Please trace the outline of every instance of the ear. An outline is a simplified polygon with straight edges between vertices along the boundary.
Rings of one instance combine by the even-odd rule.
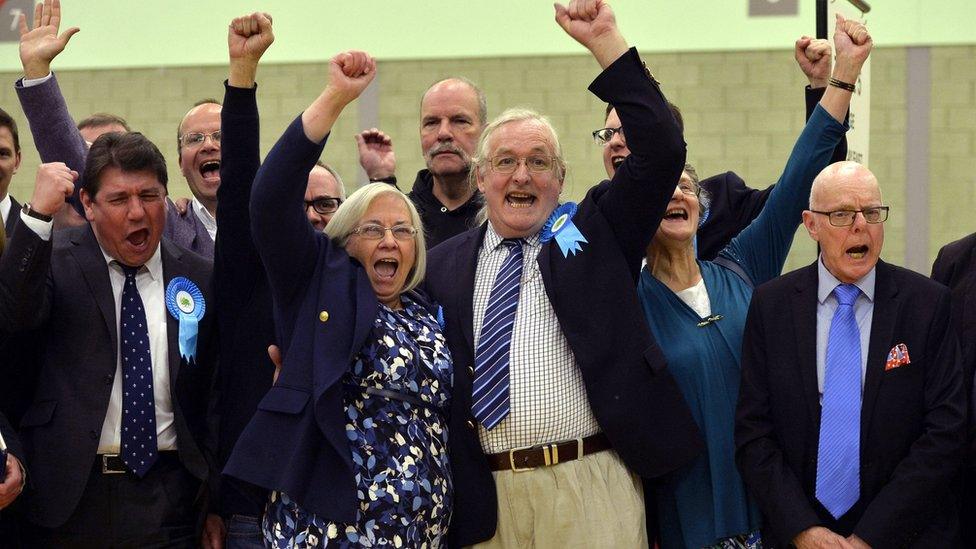
[[[485,185],[482,171],[479,165],[476,164],[471,167],[475,171],[476,185],[479,191],[483,194],[485,193]]]
[[[802,218],[803,224],[811,238],[815,241],[819,242],[818,229],[816,219],[816,214],[815,214],[809,210],[804,210],[802,213]]]
[[[16,160],[12,173],[16,174],[21,164],[22,158],[21,152],[18,151],[15,156],[16,156]]]
[[[80,189],[80,199],[85,212],[85,217],[89,222],[93,221],[94,214],[93,211],[93,199],[88,193],[86,189]]]

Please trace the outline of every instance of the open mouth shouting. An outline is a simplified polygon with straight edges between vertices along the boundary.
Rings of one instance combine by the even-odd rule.
[[[866,245],[861,245],[848,248],[845,253],[851,258],[856,260],[864,258],[869,250],[869,247]]]
[[[621,155],[611,155],[611,163],[614,170],[618,169],[621,164],[623,163],[627,156]]]
[[[663,219],[668,220],[688,220],[688,211],[684,208],[671,208],[666,211]]]
[[[517,192],[507,193],[505,199],[507,205],[514,208],[530,208],[536,201],[536,197],[526,193]]]
[[[133,231],[126,236],[126,243],[137,252],[143,252],[147,250],[149,241],[150,231],[145,228]]]
[[[399,267],[399,261],[393,258],[382,258],[375,262],[373,266],[373,269],[379,279],[386,281],[392,281],[395,277]]]
[[[204,180],[209,181],[219,181],[220,177],[220,160],[215,159],[213,160],[208,160],[201,163],[199,171]]]

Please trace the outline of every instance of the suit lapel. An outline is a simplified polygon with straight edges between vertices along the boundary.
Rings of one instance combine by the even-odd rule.
[[[875,296],[866,367],[865,384],[862,401],[861,420],[862,426],[870,424],[874,408],[883,378],[887,355],[891,347],[899,302],[897,298],[898,289],[892,276],[892,269],[885,262],[878,261],[876,269]],[[866,431],[862,428],[862,438]]]
[[[11,207],[9,212],[5,221],[5,231],[8,239],[9,239],[20,216],[21,205],[11,196]]]
[[[455,308],[458,312],[460,327],[466,342],[474,358],[473,328],[474,324],[473,317],[473,301],[476,273],[480,248],[487,230],[487,221],[477,232],[469,231],[465,239],[459,246],[454,256],[454,271],[457,275],[461,291],[455,292]]]
[[[792,300],[793,313],[792,318],[795,324],[797,348],[797,359],[802,381],[802,392],[814,431],[819,431],[820,411],[820,394],[817,375],[816,352],[818,288],[817,264],[816,263],[805,268],[803,275],[797,282]]]
[[[102,315],[106,330],[110,334],[112,354],[112,367],[114,371],[119,347],[115,303],[108,267],[105,258],[90,226],[86,224],[85,228],[71,234],[70,239],[72,244],[71,253],[78,263],[83,277]]]
[[[166,311],[166,315],[168,358],[168,365],[172,398],[175,399],[176,383],[182,362],[179,347],[179,321]],[[163,284],[164,292],[172,278],[183,276],[193,280],[182,260],[182,252],[178,246],[173,245],[164,239],[160,241],[163,276]]]

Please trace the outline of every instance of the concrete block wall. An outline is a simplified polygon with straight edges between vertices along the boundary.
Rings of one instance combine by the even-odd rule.
[[[668,97],[683,110],[689,156],[702,176],[733,170],[755,187],[765,187],[777,180],[804,121],[804,77],[796,66],[791,49],[772,51],[654,54],[643,56]],[[604,105],[585,89],[600,70],[590,56],[574,56],[380,62],[378,73],[378,111],[369,115],[394,138],[401,188],[408,189],[417,170],[423,167],[418,134],[419,98],[426,86],[441,78],[461,74],[482,85],[488,97],[490,119],[511,105],[530,107],[549,115],[559,133],[569,165],[564,198],[579,200],[590,186],[604,177],[600,148],[593,143],[589,132],[602,126]],[[976,205],[973,177],[976,154],[976,46],[932,48],[931,257],[946,242],[976,230],[976,222],[969,213]],[[57,75],[76,120],[100,110],[126,116],[133,128],[146,134],[159,146],[170,163],[172,196],[189,196],[176,161],[176,127],[190,104],[204,97],[222,98],[226,67],[191,67],[174,69],[137,69],[94,71],[66,71]],[[884,258],[898,264],[904,257],[905,118],[905,48],[878,48],[873,52],[871,162],[892,211],[887,228]],[[265,153],[292,119],[320,92],[326,81],[326,63],[266,65],[258,72],[262,147]],[[352,135],[360,130],[359,104],[352,104],[339,120],[322,157],[341,173],[350,191],[363,180]],[[24,163],[10,190],[19,199],[29,198],[38,159],[12,84],[19,74],[0,72],[0,104],[20,122]],[[800,229],[786,270],[811,262],[816,249]]]

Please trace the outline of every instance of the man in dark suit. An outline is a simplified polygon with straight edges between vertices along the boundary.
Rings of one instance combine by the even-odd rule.
[[[955,334],[950,325],[950,295],[944,287],[913,272],[879,261],[888,209],[883,205],[877,181],[868,169],[851,161],[830,165],[815,180],[803,224],[822,249],[819,261],[760,286],[754,295],[746,325],[742,353],[742,381],[736,421],[736,461],[766,518],[763,534],[769,544],[803,547],[956,547],[959,542],[958,510],[949,487],[961,464],[966,418],[966,399]]]
[[[62,164],[43,164],[39,170],[33,198],[24,211],[0,263],[0,314],[11,319],[11,330],[40,329],[43,334],[38,380],[31,405],[21,419],[20,429],[32,478],[26,517],[35,525],[30,540],[44,547],[166,546],[194,547],[200,507],[195,504],[208,471],[202,446],[207,429],[207,405],[213,374],[211,263],[161,238],[165,219],[166,165],[158,149],[139,133],[101,135],[90,150],[80,195],[89,225],[51,233],[52,216],[72,193],[78,174]]]
[[[455,489],[455,505],[450,532],[452,547],[485,542],[485,547],[513,547],[532,542],[537,546],[639,546],[647,544],[640,476],[655,477],[679,468],[702,450],[699,432],[656,346],[638,304],[635,282],[643,253],[664,212],[684,164],[684,143],[656,82],[620,34],[609,6],[597,0],[575,1],[567,8],[557,4],[556,19],[566,32],[590,50],[604,71],[589,88],[599,97],[618,106],[624,126],[635,135],[631,154],[612,179],[592,188],[568,223],[547,222],[556,211],[566,169],[550,123],[534,112],[516,109],[505,112],[487,127],[479,142],[475,165],[478,186],[485,197],[488,222],[430,250],[426,286],[444,310],[445,331],[455,366],[449,445]],[[572,238],[574,227],[586,242]]]
[[[55,0],[42,6],[41,16],[35,29],[21,28],[20,54],[25,76],[14,84],[42,162],[61,162],[82,173],[88,145],[68,111],[66,103],[50,65],[66,46],[78,28],[70,28],[59,36],[60,2]],[[181,212],[167,197],[165,236],[178,245],[212,259],[216,230],[216,191],[219,186],[220,150],[220,103],[212,99],[205,99],[194,105],[179,124],[177,150],[182,174],[194,195],[189,206]],[[78,214],[85,215],[77,196],[77,190],[71,201]]]
[[[0,223],[4,226],[1,228],[8,238],[12,231],[18,217],[17,213],[21,206],[8,192],[13,175],[18,171],[21,161],[21,152],[19,140],[19,135],[16,123],[6,111],[0,108]]]
[[[951,311],[952,324],[960,341],[964,386],[970,398],[972,397],[974,374],[976,374],[976,252],[976,234],[972,234],[945,245],[940,250],[932,267],[931,278],[949,287],[952,296]],[[976,501],[967,495],[976,492],[976,449],[974,445],[972,408],[970,408],[970,417],[969,456],[964,467],[963,478],[959,485],[962,510],[962,536],[967,547],[976,546]]]

